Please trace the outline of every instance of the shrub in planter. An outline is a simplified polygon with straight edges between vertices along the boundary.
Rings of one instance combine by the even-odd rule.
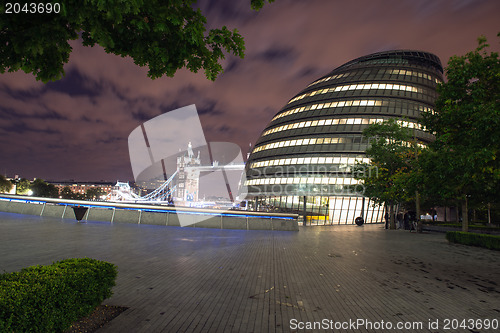
[[[47,266],[34,266],[23,269],[19,272],[0,274],[0,332],[62,332],[70,327],[73,322],[91,313],[94,308],[112,295],[112,291],[117,273],[116,266],[110,263],[88,258],[66,259]]]
[[[483,247],[494,250],[500,250],[500,236],[496,235],[482,234],[473,233],[456,231],[450,231],[446,233],[446,239],[451,242],[467,245]]]

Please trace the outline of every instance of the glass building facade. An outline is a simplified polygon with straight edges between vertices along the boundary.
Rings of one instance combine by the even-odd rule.
[[[247,198],[251,199],[256,209],[262,209],[295,212],[305,216],[313,224],[352,224],[359,215],[368,223],[382,222],[384,214],[383,207],[373,207],[369,199],[362,196],[362,188],[353,177],[351,170],[356,161],[368,162],[365,152],[370,143],[361,134],[368,125],[390,119],[396,119],[403,126],[412,128],[416,138],[423,144],[432,140],[432,135],[423,131],[419,123],[419,117],[424,112],[433,112],[437,95],[436,86],[443,78],[443,68],[438,57],[427,52],[403,50],[376,53],[350,61],[310,84],[295,96],[274,116],[257,141],[246,164],[246,184],[248,191]]]

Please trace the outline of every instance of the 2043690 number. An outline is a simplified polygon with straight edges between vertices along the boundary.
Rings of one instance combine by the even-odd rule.
[[[26,3],[22,4],[18,3],[6,3],[6,7],[5,14],[17,14],[21,13],[32,14],[44,14],[59,13],[61,9],[61,5],[58,3]]]
[[[460,329],[467,329],[471,330],[478,329],[480,330],[483,329],[487,330],[492,329],[497,330],[499,327],[499,321],[496,319],[465,319],[461,320],[453,319],[444,319],[443,324],[443,330],[452,330],[454,331]]]

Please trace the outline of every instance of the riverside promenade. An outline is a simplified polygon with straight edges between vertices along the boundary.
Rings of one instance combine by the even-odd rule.
[[[113,296],[104,303],[129,308],[97,332],[324,332],[490,332],[499,331],[474,328],[469,319],[485,324],[487,320],[500,321],[500,257],[499,252],[447,243],[442,233],[419,234],[396,230],[384,230],[382,225],[315,227],[300,227],[299,232],[204,229],[95,222],[79,223],[70,220],[5,213],[0,213],[0,271],[11,272],[31,265],[45,264],[71,257],[88,257],[111,262],[118,266],[118,275]],[[470,328],[454,327],[465,319]]]

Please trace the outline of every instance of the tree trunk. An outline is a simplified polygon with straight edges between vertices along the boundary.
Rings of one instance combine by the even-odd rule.
[[[460,221],[459,218],[460,213],[459,212],[460,203],[461,202],[457,201],[455,210],[456,214],[456,222],[458,225]]]
[[[492,226],[491,225],[491,203],[488,203],[487,208],[488,206],[488,225]]]
[[[468,202],[467,195],[464,196],[464,201],[462,205],[462,231],[464,232],[468,232]]]
[[[416,205],[416,216],[418,222],[420,219],[420,196],[418,191],[416,191],[415,203]]]
[[[396,229],[395,221],[394,210],[394,206],[391,201],[390,206],[390,226],[389,228],[393,230]]]

